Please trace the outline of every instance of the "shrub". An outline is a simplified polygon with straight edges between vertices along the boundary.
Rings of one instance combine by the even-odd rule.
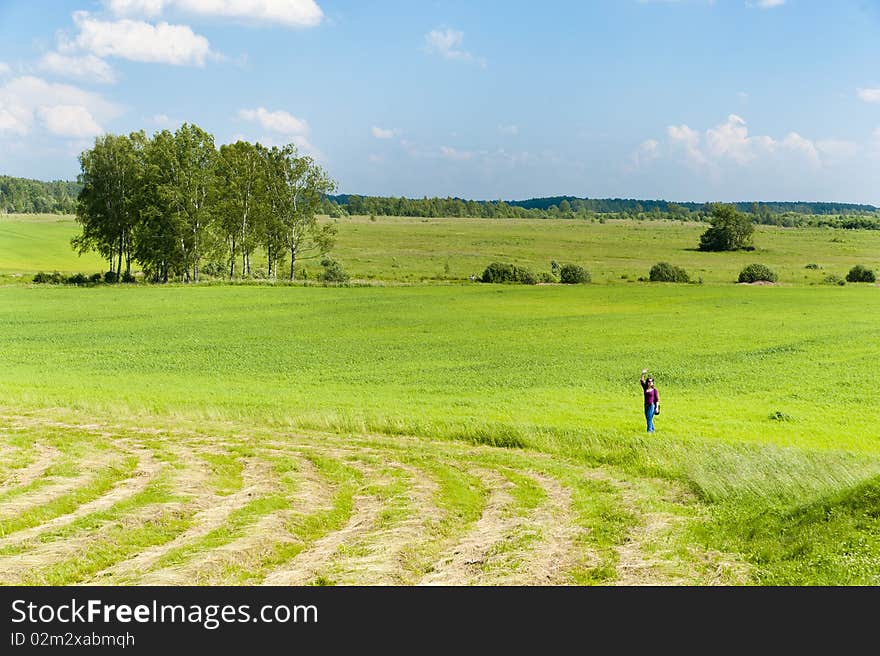
[[[89,282],[95,284],[99,283],[102,281],[103,277],[101,273],[93,273],[89,278]]]
[[[817,270],[821,268],[819,264],[814,263],[810,263],[806,265],[805,266],[806,269]]]
[[[866,282],[871,283],[876,282],[876,275],[873,271],[861,265],[856,265],[851,268],[846,277],[846,281],[855,283],[862,282]]]
[[[538,274],[538,281],[542,283],[553,283],[557,282],[556,276],[549,272],[543,271]]]
[[[104,283],[116,283],[118,280],[118,276],[115,272],[111,271],[107,271],[104,275]]]
[[[700,236],[699,251],[720,251],[753,250],[752,242],[754,227],[752,220],[749,216],[738,211],[735,205],[728,205],[714,202],[711,206],[711,227]]]
[[[82,273],[78,273],[68,277],[65,282],[72,285],[83,285],[87,284],[88,280],[86,276]]]
[[[761,264],[750,264],[743,268],[739,275],[738,282],[743,283],[751,283],[760,281],[775,282],[778,280],[778,275],[766,266]]]
[[[492,262],[484,271],[480,279],[483,283],[513,283],[534,285],[538,282],[537,278],[533,272],[527,268],[508,263]]]
[[[566,284],[581,284],[591,282],[591,276],[589,272],[579,265],[571,264],[564,264],[560,269],[560,273],[559,278],[561,283]]]
[[[833,284],[843,286],[846,284],[845,280],[836,274],[829,274],[822,280],[826,284]]]
[[[206,276],[217,278],[228,277],[229,273],[229,263],[214,260],[212,261],[208,261],[201,265],[199,273]]]
[[[649,278],[652,282],[663,282],[686,283],[690,281],[689,275],[683,268],[673,265],[667,262],[659,262],[652,267],[650,271]]]
[[[55,272],[50,274],[42,271],[33,276],[33,283],[38,284],[59,284],[62,282],[62,278],[59,272]]]
[[[126,283],[135,283],[136,279],[133,274],[132,275],[130,272],[126,272],[122,275],[121,282]]]
[[[323,258],[320,265],[324,267],[324,271],[317,277],[321,282],[346,283],[349,281],[349,276],[344,270],[341,264],[331,258]]]

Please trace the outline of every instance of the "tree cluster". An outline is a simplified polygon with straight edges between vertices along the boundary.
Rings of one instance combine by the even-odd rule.
[[[336,225],[317,222],[323,197],[335,190],[335,184],[312,158],[300,155],[294,145],[268,147],[241,141],[216,148],[213,135],[194,125],[184,123],[175,133],[164,130],[149,137],[142,131],[124,135],[104,135],[96,139],[94,147],[80,154],[82,188],[76,202],[76,217],[83,231],[71,241],[78,252],[95,251],[107,259],[116,277],[131,276],[132,261],[139,264],[147,278],[158,283],[174,279],[197,283],[203,263],[222,263],[230,278],[251,276],[251,255],[259,248],[266,254],[269,278],[277,278],[279,269],[286,263],[290,280],[294,280],[299,260],[324,256],[332,247]]]
[[[48,213],[69,214],[75,211],[76,199],[81,186],[76,182],[60,181],[45,182],[36,180],[6,176],[0,176],[0,213]]]
[[[754,224],[749,216],[738,211],[734,205],[716,203],[711,206],[711,227],[704,232],[700,238],[699,249],[703,251],[725,251],[746,250],[752,248],[752,242],[754,230]]]

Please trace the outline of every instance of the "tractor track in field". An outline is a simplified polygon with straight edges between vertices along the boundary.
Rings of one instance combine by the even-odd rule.
[[[680,569],[669,543],[686,524],[685,500],[675,500],[675,490],[663,482],[633,484],[614,470],[555,459],[546,454],[403,437],[289,433],[232,434],[229,430],[172,431],[90,423],[45,421],[34,415],[0,417],[0,444],[7,430],[34,432],[33,453],[0,484],[0,517],[11,529],[0,537],[0,584],[51,582],[111,585],[203,585],[253,583],[268,585],[568,585],[584,579],[584,569],[604,572],[598,583],[626,585],[724,583],[738,566],[728,555],[707,553],[695,556],[705,562],[706,581],[695,581]],[[598,541],[597,520],[582,509],[590,505],[592,481],[630,523],[613,545]],[[72,453],[85,453],[66,476],[48,476],[53,464],[68,455],[63,437],[71,442]],[[113,464],[116,478],[91,492],[88,486]],[[77,440],[103,447],[77,449]],[[659,506],[651,489],[667,497]],[[68,500],[62,508],[51,506],[59,498]],[[15,524],[18,515],[34,519]]]

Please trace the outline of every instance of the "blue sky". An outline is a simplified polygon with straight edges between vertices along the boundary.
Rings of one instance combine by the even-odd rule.
[[[528,2],[524,0],[0,0],[0,173],[40,178],[73,178],[78,172],[77,154],[101,132],[153,131],[191,121],[212,132],[220,144],[241,138],[273,144],[293,142],[320,161],[345,193],[515,199],[554,195],[655,198],[680,201],[799,200],[880,203],[880,0],[613,0]]]

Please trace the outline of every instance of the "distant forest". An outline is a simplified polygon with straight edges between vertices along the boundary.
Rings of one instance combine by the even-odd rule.
[[[561,196],[514,201],[494,200],[468,200],[455,197],[418,199],[341,194],[326,196],[322,205],[322,212],[333,217],[351,215],[435,217],[514,218],[608,218],[663,219],[707,221],[709,216],[708,204],[702,203],[631,199],[595,199]],[[789,226],[815,225],[849,228],[867,228],[880,229],[880,208],[864,204],[815,202],[734,202],[739,211],[752,214],[756,223]],[[0,175],[0,213],[75,213],[77,197],[82,186],[79,182],[61,180],[49,182]]]
[[[76,182],[66,181],[55,181],[49,182],[5,176],[0,176],[0,213],[74,213],[76,209],[76,200],[82,185]]]
[[[477,201],[451,197],[412,199],[401,197],[383,197],[348,195],[325,196],[322,206],[322,212],[332,217],[351,215],[433,217],[522,218],[559,218],[604,220],[616,219],[698,221],[707,222],[711,217],[711,203],[677,203],[660,200],[618,199],[588,199],[569,196],[530,199],[522,201]],[[880,229],[880,213],[875,206],[860,204],[811,202],[733,202],[738,211],[751,215],[755,223],[788,227],[823,226],[853,229]]]

